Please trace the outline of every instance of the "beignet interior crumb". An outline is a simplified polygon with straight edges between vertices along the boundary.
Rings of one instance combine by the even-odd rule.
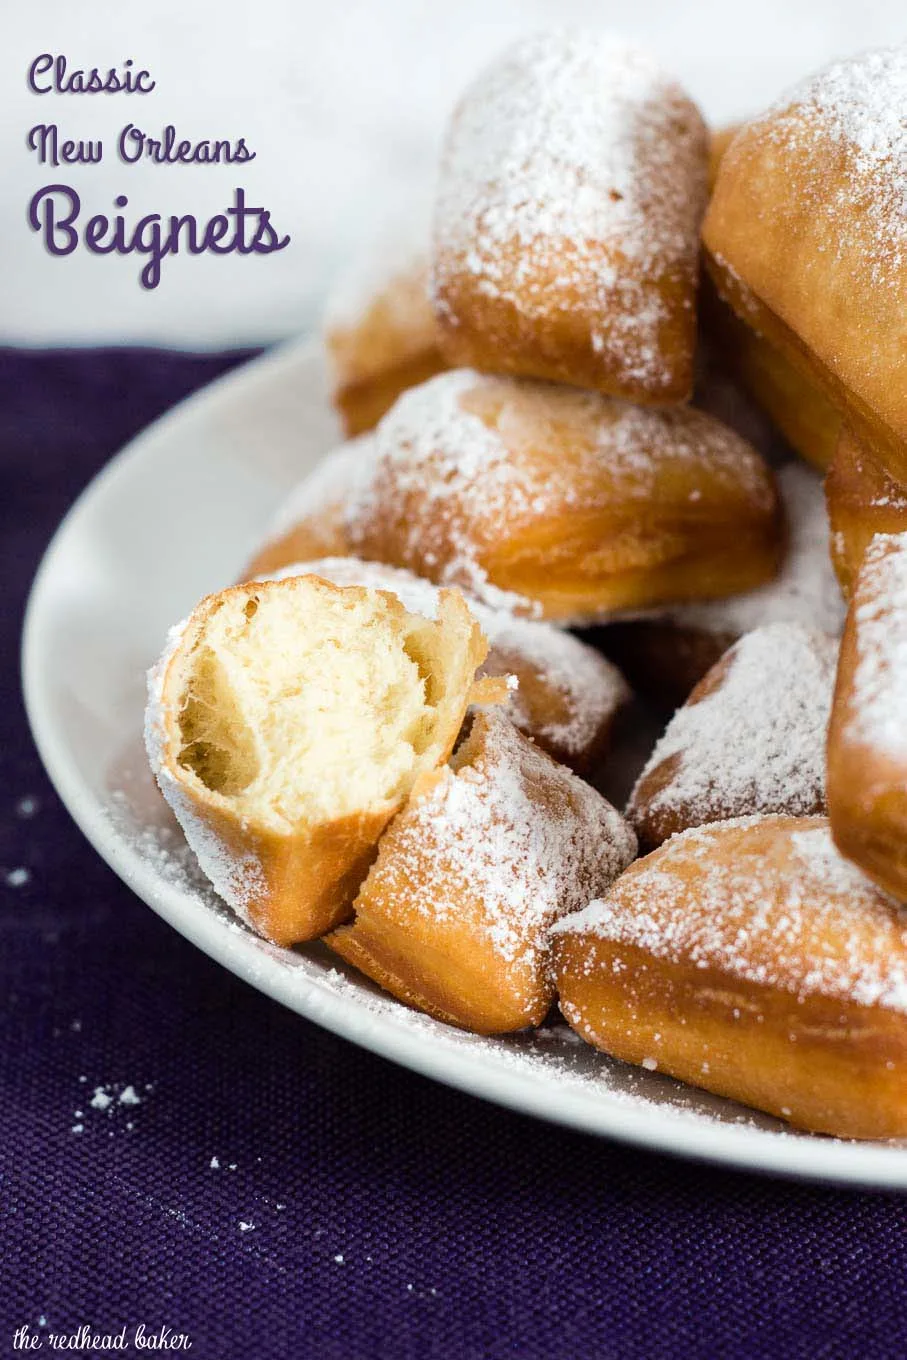
[[[279,589],[252,586],[229,593],[200,627],[183,663],[178,695],[179,765],[212,791],[232,801],[238,812],[275,817],[294,824],[303,819],[330,820],[406,794],[439,739],[439,707],[448,697],[449,655],[468,639],[452,637],[449,626],[407,613],[394,599],[380,592],[341,589],[309,577],[282,582]]]

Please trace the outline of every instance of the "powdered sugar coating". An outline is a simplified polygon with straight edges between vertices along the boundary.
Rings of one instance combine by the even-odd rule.
[[[859,575],[852,608],[856,658],[846,736],[849,740],[865,744],[892,758],[907,759],[907,537],[907,533],[896,535],[875,535],[867,549]]]
[[[547,929],[562,915],[577,911],[590,897],[606,889],[637,853],[635,837],[618,812],[588,785],[527,742],[501,713],[491,710],[478,716],[471,741],[479,743],[472,763],[446,769],[426,795],[412,804],[394,826],[394,865],[405,872],[384,874],[381,894],[393,912],[397,883],[405,896],[398,907],[443,922],[462,914],[464,895],[482,904],[476,928],[503,963],[548,969]]]
[[[529,36],[501,55],[469,88],[454,117],[443,158],[436,212],[433,289],[436,308],[450,326],[458,323],[445,298],[459,273],[471,276],[483,296],[507,300],[524,320],[543,322],[553,314],[583,312],[592,351],[609,355],[626,380],[658,389],[671,381],[659,335],[667,310],[656,283],[668,274],[689,275],[691,294],[697,253],[697,232],[705,194],[705,131],[694,105],[648,55],[618,39],[592,31],[562,29]]]
[[[837,643],[826,635],[787,623],[770,625],[743,636],[719,664],[722,677],[716,688],[708,686],[715,673],[704,681],[705,697],[694,697],[676,712],[652,753],[632,793],[626,815],[637,828],[665,817],[678,818],[686,825],[702,824],[754,813],[810,814],[825,810],[825,742],[835,678]]]
[[[529,525],[560,514],[607,512],[618,498],[622,510],[636,505],[644,516],[661,478],[674,466],[689,484],[692,502],[710,492],[729,495],[767,511],[773,505],[773,489],[761,459],[739,436],[706,414],[692,408],[646,409],[588,392],[541,382],[517,381],[456,368],[404,393],[374,432],[375,458],[350,494],[345,525],[353,546],[361,549],[377,522],[382,525],[411,495],[420,508],[399,524],[400,542],[394,544],[402,561],[425,561],[438,584],[459,585],[484,602],[523,612],[540,612],[537,603],[495,588],[482,564],[483,547],[499,542],[507,526]],[[569,475],[556,475],[569,456]]]
[[[478,674],[498,675],[505,667],[501,654],[518,654],[560,699],[562,719],[539,722],[538,709],[530,709],[519,686],[511,691],[506,712],[517,728],[574,757],[586,751],[619,707],[628,700],[630,691],[618,669],[598,653],[569,633],[542,622],[521,618],[467,598],[467,602],[490,645],[489,656]],[[352,557],[320,559],[291,565],[273,574],[275,579],[302,574],[318,574],[338,585],[354,585],[393,591],[408,611],[435,619],[441,588],[406,570]]]
[[[835,168],[844,177],[833,195],[817,193],[815,210],[829,217],[843,235],[841,250],[854,245],[848,223],[860,223],[858,244],[871,239],[871,259],[867,260],[875,283],[897,282],[907,257],[907,120],[903,117],[907,101],[907,45],[874,50],[835,63],[791,91],[754,125],[771,140],[794,151],[806,161],[821,143],[829,141],[845,150],[847,159]],[[867,234],[863,229],[863,214],[868,214],[874,230]]]
[[[660,959],[720,970],[728,975],[802,996],[821,995],[907,1013],[907,913],[836,850],[825,818],[794,819],[753,817],[689,830],[677,835],[619,879],[606,897],[556,925],[553,932],[587,935],[645,950]]]
[[[821,477],[800,462],[791,462],[777,472],[777,482],[788,525],[788,546],[780,571],[773,580],[749,592],[719,600],[680,605],[670,609],[666,616],[680,627],[700,628],[712,632],[740,635],[772,622],[799,623],[837,637],[842,631],[846,609],[831,561],[829,530]]]

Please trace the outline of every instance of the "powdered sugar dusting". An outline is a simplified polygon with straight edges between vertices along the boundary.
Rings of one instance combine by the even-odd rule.
[[[825,809],[825,741],[835,677],[837,645],[829,636],[786,623],[770,625],[744,636],[719,664],[724,675],[714,689],[705,681],[706,696],[693,699],[676,712],[648,761],[631,795],[628,816],[637,828],[668,813],[690,826],[758,812],[800,815],[816,813]]]
[[[455,325],[444,300],[447,287],[465,270],[486,296],[506,299],[524,319],[543,321],[563,310],[588,320],[592,350],[611,353],[627,379],[658,387],[670,381],[658,334],[666,312],[654,280],[682,270],[693,283],[699,218],[705,195],[705,133],[699,115],[681,89],[645,54],[619,40],[593,31],[555,30],[524,39],[502,55],[468,90],[453,120],[442,165],[436,216],[433,291],[437,308]]]
[[[853,691],[849,714],[847,736],[894,757],[907,759],[907,534],[875,536],[867,549],[858,579],[853,605],[853,615],[857,658],[853,678]]]
[[[774,106],[760,121],[766,135],[807,161],[819,142],[829,138],[849,152],[848,159],[834,170],[843,177],[839,185],[816,195],[815,210],[829,216],[841,233],[840,250],[871,240],[871,258],[866,261],[876,283],[900,283],[907,252],[907,121],[903,115],[907,102],[907,45],[868,52],[833,64],[801,85]],[[870,235],[860,227],[858,240],[853,240],[852,222],[861,223],[866,213],[876,228]]]
[[[489,505],[500,508],[511,494],[525,507],[531,490],[510,475],[507,449],[492,428],[462,405],[461,398],[483,380],[466,369],[445,373],[405,393],[381,421],[375,433],[375,456],[371,479],[365,477],[350,491],[346,512],[348,533],[354,546],[361,543],[363,521],[380,512],[379,488],[390,473],[395,498],[417,491],[426,501],[425,517],[409,524],[407,546],[410,553],[430,529],[427,520],[433,508],[466,496],[474,503],[480,485]],[[481,566],[467,526],[454,525],[449,535],[452,553],[438,564],[437,580],[442,584],[459,584],[489,604],[534,611],[530,602],[496,589]]]
[[[569,633],[539,621],[521,618],[467,597],[468,604],[490,645],[489,655],[479,674],[494,675],[504,673],[518,655],[560,700],[560,713],[545,721],[518,685],[511,689],[506,711],[516,727],[575,756],[588,748],[604,725],[629,697],[629,690],[620,672],[593,649]],[[289,566],[274,574],[274,579],[310,573],[322,576],[338,585],[354,585],[393,591],[408,611],[436,619],[441,588],[406,570],[352,557],[319,559]]]
[[[789,463],[778,472],[777,481],[788,524],[788,548],[780,571],[773,580],[749,592],[725,599],[677,606],[669,611],[668,617],[679,626],[702,628],[709,631],[741,634],[773,622],[799,623],[838,637],[842,629],[846,610],[831,561],[828,523],[821,477],[801,463]]]
[[[477,717],[469,745],[478,744],[469,764],[445,770],[439,781],[399,819],[394,828],[394,865],[399,867],[401,889],[407,896],[401,906],[440,921],[462,914],[464,890],[482,907],[478,927],[505,964],[521,963],[535,969],[547,967],[546,930],[561,915],[575,910],[608,885],[636,854],[635,836],[614,808],[590,787],[525,741],[503,715],[492,710]],[[387,874],[381,884],[392,904],[396,874]],[[407,862],[418,866],[418,875],[405,873]],[[412,878],[420,884],[413,900]],[[460,886],[452,894],[451,881]]]
[[[756,817],[684,831],[619,879],[606,898],[558,924],[554,931],[587,934],[644,949],[656,957],[724,971],[729,975],[803,996],[819,994],[907,1013],[907,913],[837,852],[825,819],[781,819]]]
[[[458,585],[484,601],[524,613],[539,608],[523,598],[505,597],[490,582],[482,562],[483,548],[501,541],[502,526],[526,526],[577,510],[589,513],[611,509],[617,496],[622,506],[648,506],[658,479],[675,463],[688,481],[693,502],[706,494],[730,494],[769,510],[774,493],[762,461],[741,438],[705,413],[690,408],[644,409],[588,392],[544,383],[515,381],[461,369],[445,372],[404,394],[375,430],[375,459],[350,493],[345,524],[352,545],[365,556],[380,556],[372,545],[389,540],[398,563],[417,565],[440,584]],[[556,475],[564,457],[569,446],[569,475]]]

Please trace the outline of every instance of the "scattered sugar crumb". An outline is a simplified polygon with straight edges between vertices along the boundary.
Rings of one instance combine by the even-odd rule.
[[[31,875],[28,869],[20,866],[8,872],[6,876],[6,881],[9,886],[14,887],[20,887],[25,885],[30,881]]]
[[[71,1127],[71,1132],[77,1134],[81,1134],[84,1130],[84,1125],[81,1123],[76,1123]]]
[[[658,1064],[657,1060],[652,1057],[644,1057],[641,1066],[648,1071],[653,1071],[657,1070]]]
[[[239,1230],[242,1232],[246,1232],[254,1229],[255,1226],[253,1222],[239,1221]]]
[[[220,1169],[220,1164],[219,1160],[217,1156],[212,1156],[209,1165],[210,1169]]]
[[[333,1258],[334,1262],[338,1264],[344,1264],[344,1254],[336,1254]]]
[[[27,795],[20,798],[16,804],[16,815],[23,819],[28,819],[34,816],[38,810],[40,805],[38,799],[33,796]]]
[[[137,1094],[133,1086],[130,1084],[123,1088],[119,1095],[119,1103],[128,1106],[135,1106],[141,1103],[141,1099]]]
[[[113,1099],[102,1086],[96,1087],[90,1103],[92,1108],[102,1111],[107,1110],[113,1102]]]

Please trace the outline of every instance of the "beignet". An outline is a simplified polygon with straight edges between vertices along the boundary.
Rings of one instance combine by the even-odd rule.
[[[766,1111],[803,1129],[845,1137],[876,1139],[907,1136],[907,916],[903,910],[835,851],[825,818],[764,817],[687,830],[626,870],[601,901],[556,925],[552,934],[561,1011],[581,1037],[612,1055]]]
[[[740,636],[773,622],[798,624],[837,637],[842,630],[846,610],[830,559],[829,532],[821,480],[812,470],[794,461],[778,470],[777,481],[788,529],[786,551],[778,575],[766,585],[726,599],[670,606],[653,617],[609,626],[601,635],[601,646],[629,678],[633,688],[672,709],[683,703],[694,686]]]
[[[675,713],[653,751],[632,792],[626,814],[644,852],[655,848],[672,835],[691,827],[759,813],[781,813],[798,816],[825,813],[825,749],[838,649],[835,639],[796,624],[778,622],[745,634],[694,688],[685,705]]]
[[[469,735],[446,768],[422,780],[381,840],[378,855],[356,899],[354,920],[327,936],[326,943],[394,995],[444,1021],[481,1033],[505,1032],[541,1023],[555,999],[547,932],[553,922],[604,889],[635,856],[635,838],[618,813],[589,786],[528,742],[500,712],[494,710],[476,714]]]
[[[571,633],[542,622],[517,617],[470,599],[466,600],[489,645],[488,657],[477,674],[491,676],[513,675],[518,684],[509,690],[504,711],[516,727],[554,758],[582,774],[591,771],[605,753],[616,714],[630,700],[630,690],[617,668]],[[282,569],[277,575],[315,574],[340,585],[356,585],[393,592],[408,611],[436,619],[442,589],[408,571],[347,556],[298,563]]]
[[[704,413],[688,408],[665,411],[640,409],[588,392],[455,370],[405,393],[375,431],[375,458],[347,508],[346,533],[357,555],[402,566],[439,583],[459,586],[487,602],[561,622],[597,619],[620,610],[680,600],[719,597],[766,581],[775,573],[782,550],[782,526],[773,477],[759,455],[735,434]]]
[[[740,129],[741,124],[735,123],[711,132],[709,140],[707,184],[709,196],[713,191],[720,165],[728,148]]]
[[[379,836],[420,776],[443,762],[451,751],[472,694],[475,671],[486,656],[487,644],[461,597],[450,591],[439,602],[437,623],[407,612],[394,595],[352,587],[341,589],[313,576],[236,586],[203,599],[186,622],[171,632],[164,655],[150,674],[145,736],[151,767],[200,864],[220,895],[246,922],[275,943],[288,944],[318,937],[344,918],[373,857]]]
[[[837,846],[888,891],[907,901],[907,534],[877,536],[871,541],[856,578],[841,647],[828,744],[828,805],[832,829]]]
[[[243,573],[244,580],[267,575],[291,563],[311,559],[344,555],[350,551],[344,522],[347,502],[354,493],[357,479],[366,475],[365,470],[373,453],[373,441],[368,433],[348,441],[324,456],[284,501],[265,534],[264,541]]]
[[[896,534],[907,530],[907,485],[892,478],[874,455],[859,442],[846,427],[841,433],[834,459],[825,481],[825,492],[831,532],[832,559],[843,593],[849,597],[867,547],[875,533]]]
[[[907,47],[896,47],[837,62],[807,81],[740,132],[724,155],[703,227],[707,265],[724,299],[812,383],[817,383],[861,439],[874,449],[892,475],[907,479],[907,123],[902,116],[907,86]]]
[[[742,319],[718,296],[709,278],[702,281],[700,312],[703,332],[728,373],[734,377],[754,403],[765,413],[793,450],[822,472],[831,464],[841,427],[841,417],[817,383],[809,379],[780,351]]]
[[[329,299],[323,325],[334,402],[349,436],[370,430],[406,388],[424,381],[447,367],[439,349],[436,325],[428,291],[428,261],[425,252],[392,246],[382,241],[355,263],[339,281]]]
[[[668,403],[686,400],[692,388],[699,225],[706,197],[708,133],[693,101],[647,55],[612,38],[593,32],[558,30],[527,37],[501,55],[467,91],[453,117],[443,155],[435,217],[432,290],[442,347],[451,363],[490,372],[549,379],[640,402]]]

